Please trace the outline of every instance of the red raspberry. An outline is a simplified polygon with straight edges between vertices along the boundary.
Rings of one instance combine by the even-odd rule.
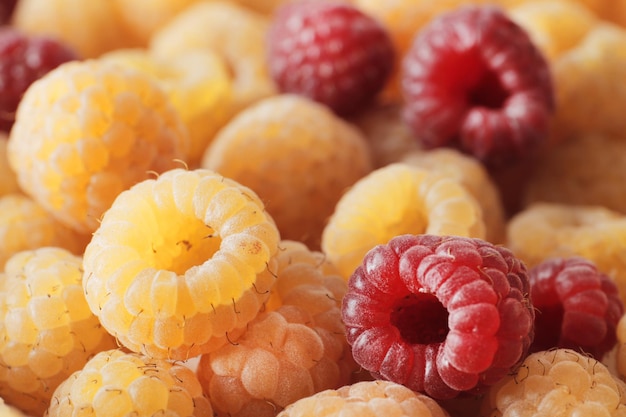
[[[593,261],[580,257],[547,259],[529,270],[529,277],[531,285],[531,298],[537,311],[535,319],[535,338],[530,348],[531,353],[556,348],[567,348],[584,351],[599,360],[617,344],[616,328],[624,310],[624,306],[619,296],[618,289],[614,281],[598,269]]]
[[[507,249],[476,238],[427,235],[400,235],[393,238],[385,245],[379,245],[370,250],[348,281],[349,287],[342,304],[342,316],[346,326],[347,339],[352,348],[355,361],[379,378],[396,382],[440,400],[454,398],[463,392],[478,393],[502,378],[525,357],[533,337],[534,310],[529,299],[530,285],[525,265]]]
[[[525,31],[496,6],[469,5],[441,14],[418,32],[403,61],[402,82],[405,101],[404,118],[425,147],[455,146],[491,165],[497,165],[524,158],[547,138],[550,119],[554,108],[554,90],[548,63]]]
[[[30,84],[61,64],[68,61],[78,59],[76,53],[64,44],[50,37],[28,35],[8,26],[0,29],[0,130],[9,132],[15,119],[15,112],[24,93]]]
[[[300,94],[327,105],[340,115],[354,114],[363,109],[383,87],[392,70],[395,53],[386,29],[370,16],[346,2],[317,0],[293,3],[279,9],[270,27],[268,51],[271,75],[282,92]]]

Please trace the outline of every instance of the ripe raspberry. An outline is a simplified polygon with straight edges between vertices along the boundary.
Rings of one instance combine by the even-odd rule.
[[[51,71],[31,85],[21,101],[8,146],[9,161],[23,190],[61,221],[81,232],[88,233],[96,229],[101,216],[118,194],[132,185],[157,173],[180,166],[179,160],[186,160],[189,146],[187,131],[166,95],[152,79],[139,72],[95,60],[67,62]]]
[[[497,6],[468,5],[440,15],[419,31],[410,49],[403,60],[402,83],[405,100],[404,116],[419,140],[428,148],[446,146],[457,147],[490,165],[501,165],[527,157],[546,139],[554,103],[551,75],[547,62],[522,28],[516,24]]]
[[[276,88],[270,76],[266,58],[266,38],[270,20],[268,16],[263,15],[230,1],[199,1],[187,7],[171,19],[151,37],[150,49],[158,56],[166,60],[175,60],[180,53],[193,49],[206,49],[217,52],[223,57],[232,73],[233,79],[233,101],[230,114],[235,114],[258,100],[276,94]]]
[[[10,166],[7,153],[7,134],[3,132],[0,132],[0,197],[8,194],[21,192],[18,184],[16,175],[14,171]]]
[[[82,288],[82,259],[63,249],[54,247],[46,247],[31,251],[23,251],[14,255],[8,260],[0,277],[2,284],[0,295],[0,396],[9,403],[32,415],[42,415],[49,404],[54,389],[72,373],[82,367],[90,357],[100,351],[116,347],[116,341],[102,326],[89,309]]]
[[[197,167],[206,148],[217,132],[227,121],[230,116],[230,103],[232,99],[231,77],[224,61],[221,56],[210,50],[197,50],[181,52],[175,60],[166,60],[156,57],[146,49],[120,49],[100,56],[100,60],[134,69],[154,78],[159,85],[165,92],[187,128],[191,142],[186,162],[192,167]]]
[[[81,255],[90,239],[91,235],[78,233],[61,223],[42,207],[29,197],[21,193],[16,193],[0,196],[0,272],[6,261],[13,255],[24,250],[32,250],[47,246],[55,246],[63,248],[77,255]]]
[[[90,308],[100,319],[104,327],[129,349],[152,357],[184,360],[214,349],[234,339],[257,314],[268,296],[268,290],[275,281],[273,256],[278,249],[279,233],[273,221],[264,210],[262,203],[253,191],[219,174],[206,170],[172,169],[154,179],[144,180],[119,195],[104,216],[84,254],[84,289]]]
[[[265,98],[241,112],[222,129],[207,149],[201,166],[210,169],[253,189],[266,204],[267,210],[276,222],[282,238],[301,241],[314,249],[319,248],[323,228],[345,189],[371,171],[371,156],[366,141],[359,131],[330,111],[327,107],[301,96],[286,94]]]
[[[80,370],[74,373],[55,390],[46,417],[70,417],[79,415],[128,416],[213,417],[213,411],[210,403],[192,370],[184,365],[148,357],[133,353],[128,353],[118,349],[99,352]]]
[[[375,20],[357,8],[342,1],[328,0],[295,2],[280,8],[274,16],[268,37],[268,57],[270,72],[280,91],[287,93],[300,94],[326,105],[338,114],[343,116],[360,112],[372,101],[384,86],[393,67],[394,51],[391,41],[384,27]]]
[[[616,345],[616,326],[624,311],[624,307],[615,284],[607,275],[599,271],[593,262],[581,257],[551,258],[528,270],[531,287],[531,298],[537,311],[535,319],[535,338],[530,348],[531,352],[546,350],[557,347],[584,351],[599,360]]]
[[[505,239],[506,222],[504,209],[498,188],[483,165],[476,159],[451,148],[441,148],[423,151],[415,151],[406,153],[401,162],[440,173],[457,181],[469,191],[479,204],[482,210],[486,229],[485,239],[493,243],[503,243]]]
[[[401,235],[393,238],[385,245],[379,245],[370,250],[349,280],[342,311],[348,342],[352,347],[355,360],[379,378],[396,382],[437,399],[453,398],[464,392],[480,392],[503,377],[525,357],[533,337],[534,310],[529,298],[530,286],[525,265],[507,249],[476,238],[427,235]]]
[[[376,245],[383,244],[396,235],[425,233],[437,235],[455,235],[481,238],[485,238],[485,228],[482,211],[478,202],[461,183],[435,172],[401,163],[396,163],[375,170],[358,181],[342,196],[323,231],[321,249],[338,268],[346,280],[361,263],[366,253]]]
[[[515,416],[524,417],[547,416],[601,416],[614,417],[623,416],[626,411],[625,383],[612,374],[606,366],[595,359],[570,349],[557,349],[533,353],[528,356],[513,374],[507,376],[492,387],[485,398],[482,415],[493,417]]]
[[[25,91],[33,82],[61,64],[70,61],[78,59],[78,55],[66,45],[50,37],[44,36],[29,36],[14,28],[8,26],[0,28],[0,130],[9,132],[14,122],[16,109]]]
[[[2,0],[0,3],[0,24],[2,25],[9,24],[13,14],[17,1],[18,0]]]
[[[448,417],[448,413],[438,405],[436,401],[427,396],[413,391],[402,385],[387,381],[379,380],[375,381],[366,381],[344,386],[338,389],[325,390],[314,395],[301,399],[290,405],[276,416],[279,417],[303,417],[310,416],[321,417],[350,416],[383,416],[406,417]]]
[[[275,416],[277,412],[295,401],[326,389],[335,389],[350,383],[352,372],[358,369],[352,358],[341,319],[340,305],[347,288],[346,282],[320,252],[310,251],[303,243],[282,240],[278,256],[277,278],[266,307],[247,327],[246,332],[234,342],[201,357],[197,369],[199,379],[210,398],[214,409],[219,415],[236,417],[251,416]]]

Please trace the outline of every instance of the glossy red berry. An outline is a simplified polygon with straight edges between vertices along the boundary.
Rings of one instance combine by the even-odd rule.
[[[442,14],[428,23],[416,36],[402,63],[402,87],[405,100],[404,117],[421,143],[428,148],[446,146],[457,147],[490,165],[499,165],[525,158],[547,138],[549,123],[554,107],[554,91],[548,63],[525,31],[508,17],[504,11],[496,6],[468,5]]]
[[[8,26],[0,29],[0,129],[6,132],[10,131],[15,119],[15,111],[26,89],[35,81],[59,65],[68,61],[78,59],[77,55],[72,49],[55,39],[39,35],[28,35]]]
[[[531,298],[537,311],[535,319],[535,338],[530,348],[532,352],[557,348],[568,348],[588,353],[599,360],[617,344],[616,328],[624,310],[617,286],[609,276],[599,270],[593,262],[585,258],[573,257],[571,258],[551,258],[542,262],[529,270],[529,277],[531,285]]]
[[[342,315],[355,361],[377,377],[399,383],[437,399],[453,398],[464,392],[476,393],[493,384],[512,370],[526,355],[533,336],[534,311],[529,298],[530,286],[525,265],[507,249],[476,238],[427,235],[400,235],[370,250],[349,280],[349,289],[343,300]]]
[[[282,7],[275,16],[269,32],[268,56],[271,75],[282,92],[300,94],[327,105],[339,115],[354,114],[365,108],[383,87],[391,73],[395,55],[391,40],[385,28],[374,19],[354,6],[341,1],[318,0],[293,3]]]

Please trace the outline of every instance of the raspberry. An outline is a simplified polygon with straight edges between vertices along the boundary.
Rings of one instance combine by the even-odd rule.
[[[2,25],[9,24],[15,8],[17,0],[2,0],[0,3],[0,24]]]
[[[20,189],[15,172],[10,166],[7,153],[7,140],[8,138],[6,133],[0,132],[0,197],[13,193],[19,193]]]
[[[346,280],[361,263],[366,253],[377,244],[384,244],[395,235],[428,233],[438,235],[454,235],[484,238],[485,228],[482,211],[477,201],[461,183],[435,172],[401,163],[395,163],[377,169],[356,182],[340,199],[322,234],[322,250],[338,268]]]
[[[165,93],[148,77],[138,72],[94,60],[67,62],[51,71],[31,85],[21,101],[8,146],[9,161],[23,190],[61,221],[81,232],[88,233],[95,230],[101,216],[119,192],[152,175],[181,165],[177,160],[186,160],[189,145],[187,132]]]
[[[616,326],[624,311],[624,307],[615,284],[607,275],[599,271],[593,262],[581,257],[571,257],[569,258],[550,258],[529,270],[529,275],[533,305],[537,310],[535,321],[535,338],[530,348],[531,352],[546,350],[557,347],[584,351],[599,360],[616,345]]]
[[[99,352],[80,370],[74,373],[55,390],[51,404],[47,412],[46,417],[68,417],[81,415],[132,416],[213,417],[213,411],[210,403],[192,370],[182,364],[178,364],[116,349]]]
[[[19,0],[13,14],[12,25],[28,34],[51,36],[68,45],[83,58],[95,58],[105,52],[124,47],[140,46],[139,42],[130,34],[128,29],[120,18],[114,1],[108,0],[92,0],[86,1],[64,0]]]
[[[325,390],[314,395],[298,400],[279,413],[276,417],[303,417],[307,416],[324,417],[347,416],[380,416],[413,417],[448,417],[447,413],[430,397],[413,391],[401,385],[388,381],[366,381],[344,386],[338,389]]]
[[[510,219],[507,225],[507,246],[531,268],[551,257],[563,257],[580,256],[593,262],[601,272],[608,274],[618,286],[622,301],[626,304],[626,261],[623,256],[624,240],[626,233],[626,215],[599,206],[569,205],[553,203],[534,203]]]
[[[429,148],[447,146],[459,148],[489,165],[498,166],[529,157],[546,139],[554,105],[553,90],[550,69],[545,59],[524,30],[516,24],[497,6],[468,5],[439,15],[417,33],[410,49],[403,60],[402,83],[405,100],[404,117],[424,146]]]
[[[214,409],[221,416],[275,416],[277,412],[297,400],[327,389],[336,389],[351,382],[351,373],[359,368],[352,359],[351,352],[344,335],[340,306],[347,287],[345,281],[320,252],[310,251],[303,243],[283,240],[278,255],[277,278],[266,307],[247,327],[245,333],[234,342],[201,357],[197,369],[199,379],[210,398]]]
[[[493,243],[503,243],[505,239],[506,222],[504,209],[497,186],[492,180],[484,166],[476,159],[450,148],[441,148],[425,151],[418,151],[408,152],[400,161],[448,176],[462,184],[469,191],[479,204],[482,210],[486,229],[485,239]]]
[[[104,327],[129,349],[152,357],[184,360],[214,349],[234,339],[257,314],[268,296],[268,290],[274,282],[272,257],[278,249],[279,234],[274,222],[264,210],[262,203],[253,191],[219,174],[206,170],[172,169],[154,179],[144,180],[119,195],[104,215],[84,253],[84,289],[90,308],[100,319]]]
[[[0,130],[9,132],[14,122],[16,109],[25,91],[33,82],[61,64],[70,61],[78,59],[78,55],[66,45],[52,38],[44,36],[30,36],[10,27],[1,27],[0,32]]]
[[[270,72],[280,91],[287,93],[300,94],[328,106],[338,114],[343,116],[360,112],[373,100],[384,86],[391,71],[395,53],[390,39],[384,27],[375,20],[355,7],[342,1],[324,0],[320,1],[305,1],[287,5],[279,9],[273,18],[268,37],[268,57]]]
[[[220,128],[226,123],[229,116],[229,104],[231,100],[231,76],[222,57],[210,50],[197,50],[181,52],[175,60],[166,60],[156,57],[146,49],[120,49],[100,56],[101,60],[135,69],[153,77],[166,93],[188,130],[191,144],[186,162],[192,167],[197,166],[206,148]]]
[[[623,133],[615,137],[594,133],[576,135],[543,152],[534,162],[523,197],[524,206],[537,202],[548,202],[572,205],[597,205],[626,214],[626,195],[622,192],[626,179],[626,166],[623,162],[626,151],[626,137]]]
[[[23,251],[15,254],[6,262],[4,273],[0,274],[2,285],[0,296],[0,396],[9,403],[32,415],[42,415],[49,403],[54,389],[72,373],[82,367],[93,354],[116,346],[116,340],[103,329],[98,320],[89,310],[82,288],[82,259],[63,249],[54,247],[46,247],[31,251]]]
[[[370,250],[348,281],[348,291],[343,299],[342,312],[348,342],[352,347],[355,360],[379,378],[396,382],[437,399],[453,398],[464,392],[481,392],[503,377],[525,357],[533,337],[534,310],[529,298],[530,285],[525,265],[507,249],[479,239],[455,236],[415,235],[398,235],[384,245],[378,245]]]
[[[90,239],[91,235],[78,233],[58,221],[40,205],[29,197],[21,193],[14,193],[0,196],[0,272],[8,258],[20,251],[36,249],[47,246],[57,246],[65,249],[76,255],[81,255]]]
[[[606,416],[615,417],[624,415],[626,411],[626,398],[624,394],[626,387],[623,382],[613,375],[605,365],[595,359],[570,349],[558,349],[554,350],[537,352],[528,356],[512,375],[508,375],[491,388],[483,404],[483,415],[492,417],[515,416],[523,417],[540,416]]]
[[[371,171],[371,156],[366,141],[359,131],[330,111],[327,107],[301,96],[287,94],[266,98],[242,111],[221,130],[206,151],[202,165],[253,189],[266,204],[267,209],[279,228],[282,238],[300,241],[315,249],[319,248],[321,234],[327,219],[331,215],[344,190]]]
[[[150,49],[158,56],[166,60],[175,59],[182,52],[192,49],[208,49],[216,52],[223,57],[232,73],[233,79],[233,102],[230,110],[233,115],[260,99],[276,94],[276,88],[271,78],[266,60],[266,44],[265,40],[269,26],[269,17],[255,12],[235,3],[226,1],[199,1],[187,7],[171,19],[151,37]]]

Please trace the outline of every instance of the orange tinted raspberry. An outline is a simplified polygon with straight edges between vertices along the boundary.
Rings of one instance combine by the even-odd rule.
[[[378,380],[376,381],[366,381],[344,386],[338,389],[325,390],[314,395],[301,399],[290,405],[286,409],[279,413],[277,417],[303,417],[308,416],[325,417],[346,416],[344,417],[373,416],[420,417],[448,417],[449,415],[436,401],[426,395],[415,392],[402,385],[387,381]]]
[[[27,33],[50,35],[59,39],[76,50],[83,58],[94,58],[105,52],[122,47],[137,46],[138,42],[129,32],[118,14],[114,2],[107,0],[76,1],[72,0],[20,0],[14,12],[12,24]]]
[[[33,84],[25,94],[19,107],[8,145],[9,162],[16,172],[21,188],[61,221],[82,232],[92,232],[97,227],[99,219],[119,192],[157,172],[161,172],[180,165],[177,159],[186,159],[189,146],[187,132],[167,96],[151,78],[132,70],[93,60],[71,62],[58,67]]]
[[[20,190],[15,172],[11,167],[8,160],[7,149],[7,134],[3,133],[0,133],[0,196],[12,193],[19,192]]]
[[[278,230],[254,192],[232,180],[210,171],[173,169],[154,179],[146,180],[121,193],[104,216],[84,254],[84,288],[90,307],[104,325],[123,345],[132,350],[155,357],[184,360],[227,343],[255,317],[268,296],[268,290],[274,282],[272,258],[278,247]]]
[[[577,205],[599,205],[626,214],[626,195],[622,192],[626,179],[626,166],[623,162],[626,154],[626,136],[610,137],[605,135],[590,133],[571,138],[540,154],[535,163],[525,191],[525,204],[541,201]]]
[[[155,33],[150,42],[150,47],[157,55],[169,60],[176,59],[179,53],[192,49],[209,49],[217,52],[224,58],[233,73],[233,114],[259,99],[276,93],[276,88],[270,76],[266,60],[266,50],[265,39],[269,26],[269,17],[255,12],[245,7],[232,2],[220,1],[200,1],[186,8]]]
[[[28,417],[27,415],[22,412],[22,410],[21,410],[16,407],[9,405],[6,404],[4,400],[0,397],[0,414],[4,417]]]
[[[338,388],[350,382],[352,372],[357,369],[344,335],[344,327],[341,321],[340,305],[347,286],[344,280],[320,252],[310,251],[303,243],[282,240],[278,256],[277,278],[266,307],[248,326],[246,332],[234,342],[201,357],[198,366],[198,376],[218,415],[229,416],[273,416],[280,410],[297,400],[314,394],[322,390]]]
[[[82,259],[63,249],[54,247],[46,247],[31,251],[23,251],[14,255],[8,260],[0,277],[2,284],[0,295],[0,396],[6,401],[33,415],[42,415],[49,403],[55,388],[72,373],[82,367],[92,355],[100,351],[116,347],[116,341],[100,324],[87,305],[82,287]]]
[[[322,250],[339,269],[342,275],[347,279],[361,263],[365,254],[377,244],[383,244],[393,237],[402,234],[415,234],[452,235],[485,238],[485,227],[482,211],[478,202],[460,182],[435,172],[402,163],[394,163],[373,171],[358,181],[341,198],[323,231],[322,240]]]
[[[196,50],[183,52],[173,60],[167,60],[153,56],[147,49],[120,49],[100,56],[100,60],[133,68],[153,77],[166,93],[188,130],[191,144],[186,162],[191,166],[197,166],[206,148],[216,133],[227,121],[231,99],[231,77],[224,61],[221,56],[210,50]]]
[[[543,415],[550,416],[623,416],[626,411],[626,385],[609,371],[605,365],[597,360],[573,350],[565,349],[547,350],[529,355],[513,375],[508,376],[492,387],[483,404],[483,415],[493,417],[512,416],[527,417]]]
[[[427,169],[450,177],[465,186],[481,207],[486,228],[486,240],[495,243],[503,243],[505,239],[505,214],[499,191],[497,187],[482,164],[475,159],[452,148],[441,148],[432,150],[414,151],[406,154],[401,161],[418,167]]]
[[[29,197],[21,193],[0,196],[0,270],[7,259],[16,253],[25,250],[32,250],[46,246],[57,246],[68,250],[77,255],[81,255],[91,236],[87,234],[80,234],[61,223],[42,207]]]
[[[358,130],[330,111],[327,107],[297,95],[278,95],[264,99],[241,112],[220,131],[205,153],[202,166],[218,172],[251,188],[262,198],[275,221],[283,238],[302,241],[312,248],[319,248],[322,230],[335,205],[346,188],[371,171],[370,153],[366,141]]]
[[[105,415],[109,417],[130,416],[213,417],[213,411],[210,403],[192,370],[184,365],[148,357],[133,353],[128,353],[118,349],[99,352],[80,370],[74,373],[55,390],[50,406],[46,413],[47,417],[64,417]]]

